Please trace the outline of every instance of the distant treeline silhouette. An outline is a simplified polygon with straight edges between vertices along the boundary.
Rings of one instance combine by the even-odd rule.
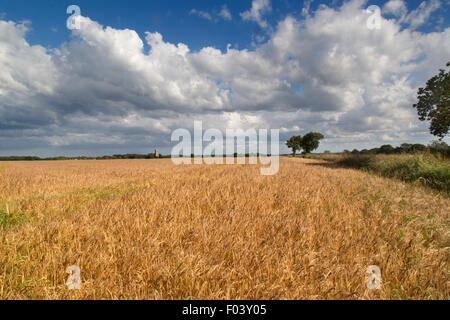
[[[390,143],[377,148],[359,150],[355,149],[351,151],[347,150],[344,150],[344,153],[349,154],[398,154],[407,153],[412,154],[414,153],[428,151],[435,154],[439,153],[446,157],[450,157],[450,147],[443,141],[433,141],[430,145],[426,146],[422,144],[414,144],[404,143],[397,147],[393,147]],[[325,151],[326,154],[330,152]]]
[[[67,157],[63,156],[43,158],[34,156],[0,156],[0,161],[44,161],[67,160],[104,160],[127,159],[146,159],[167,158],[171,156],[165,156],[160,154],[157,158],[154,152],[146,155],[138,154],[118,154],[110,156],[92,157],[81,156],[77,157]]]
[[[342,153],[351,154],[391,154],[414,153],[428,151],[435,154],[439,153],[444,156],[450,157],[450,148],[446,142],[442,141],[434,141],[427,146],[422,144],[414,144],[404,143],[397,147],[394,147],[389,144],[383,145],[377,148],[357,150],[356,148],[351,151],[345,149]],[[63,156],[43,158],[35,156],[0,156],[0,161],[44,161],[67,160],[104,160],[127,159],[143,159],[170,158],[170,155],[164,155],[160,154],[157,158],[154,152],[149,154],[118,154],[110,156],[90,157],[83,156],[75,157],[67,157]],[[235,153],[232,155],[227,156],[242,157],[249,157],[249,154],[242,155]],[[200,155],[190,154],[192,158],[197,157],[203,157]],[[253,154],[250,156],[259,156],[259,153]],[[323,153],[331,153],[330,151],[326,151]],[[209,157],[216,157],[214,154]]]

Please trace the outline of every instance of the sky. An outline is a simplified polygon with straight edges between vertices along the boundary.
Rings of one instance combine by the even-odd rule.
[[[420,122],[412,105],[416,102],[417,90],[450,61],[450,0],[405,1],[401,0],[375,1],[352,0],[342,1],[235,0],[159,1],[44,0],[40,1],[0,0],[0,155],[75,156],[95,156],[123,153],[150,153],[156,148],[167,154],[176,143],[171,141],[171,133],[178,128],[192,129],[195,121],[203,121],[204,129],[280,129],[281,141],[316,130],[326,135],[318,151],[372,148],[383,144],[426,143],[437,139],[428,133],[428,123]],[[68,5],[78,5],[82,14],[74,20],[80,23],[80,29],[68,30],[66,23],[70,15],[66,12]],[[381,9],[379,28],[369,28],[367,22],[375,13],[365,10],[374,4]],[[289,152],[284,146],[280,152]]]

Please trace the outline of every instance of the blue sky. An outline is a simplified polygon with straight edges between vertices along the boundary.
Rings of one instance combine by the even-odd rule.
[[[73,3],[81,8],[82,14],[87,16],[106,25],[121,29],[130,28],[142,35],[146,31],[157,31],[163,34],[166,39],[173,43],[183,42],[188,44],[194,51],[208,45],[225,49],[228,43],[242,48],[251,46],[252,33],[258,33],[258,28],[253,24],[242,21],[238,15],[251,7],[251,1],[232,1],[228,2],[208,0],[188,1],[164,1],[160,0],[144,1],[135,0],[125,1],[114,0],[106,1],[102,0],[86,1],[66,1],[56,0],[50,1],[0,0],[0,12],[6,12],[5,18],[16,21],[27,20],[32,21],[33,29],[28,36],[30,43],[44,44],[54,47],[67,40],[71,33],[65,27],[67,17],[66,8]],[[192,9],[208,12],[213,15],[215,11],[219,12],[225,3],[234,17],[232,22],[221,19],[215,22],[190,13]],[[281,15],[301,10],[301,6],[286,2],[275,3],[274,15]]]
[[[164,35],[165,39],[172,43],[184,42],[193,50],[198,50],[206,46],[211,46],[225,50],[228,44],[241,49],[245,48],[252,49],[252,43],[255,35],[265,34],[258,25],[241,19],[240,14],[251,7],[252,0],[227,1],[219,0],[153,0],[149,1],[135,0],[124,1],[120,0],[42,0],[38,1],[22,0],[0,0],[0,12],[4,14],[4,19],[18,21],[28,20],[33,24],[27,38],[31,44],[39,44],[51,47],[56,47],[70,38],[70,32],[66,27],[66,9],[69,5],[76,4],[81,8],[82,14],[105,25],[120,29],[130,28],[142,35],[147,31],[157,31]],[[275,27],[278,22],[288,15],[300,17],[305,4],[304,1],[277,0],[272,2],[272,10],[266,17],[270,24]],[[448,17],[450,13],[447,6],[442,12],[436,12],[430,17],[430,21],[419,29],[425,32],[435,31],[435,29],[449,27],[450,19],[444,19],[442,23],[438,25],[434,22],[441,17]],[[311,11],[323,4],[333,7],[339,7],[342,1],[311,1]],[[223,5],[227,6],[233,18],[230,22],[217,16]],[[212,21],[191,13],[192,8],[212,15]],[[407,1],[407,6],[412,9],[418,7],[422,1]],[[386,1],[370,1],[366,4],[382,6]]]
[[[157,147],[167,154],[171,149],[170,133],[177,128],[191,128],[194,120],[204,121],[205,125],[223,130],[229,127],[279,128],[283,139],[313,130],[323,132],[326,137],[319,151],[369,148],[388,143],[395,145],[405,142],[427,143],[434,139],[428,132],[426,123],[419,122],[412,107],[417,89],[428,77],[437,73],[450,58],[450,2],[446,0],[407,1],[401,0],[298,1],[280,0],[219,1],[213,0],[185,1],[130,1],[0,0],[0,146],[0,155],[99,155],[115,153],[145,153]],[[67,7],[73,3],[81,7],[84,29],[72,31],[66,28]],[[381,9],[382,21],[381,30],[368,30],[366,7],[377,4]]]

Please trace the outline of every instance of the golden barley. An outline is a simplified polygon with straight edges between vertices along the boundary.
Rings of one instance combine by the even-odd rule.
[[[358,171],[334,167],[318,160],[281,158],[279,174],[272,176],[261,176],[257,166],[244,165],[202,166],[175,166],[168,160],[67,161],[61,162],[9,162],[0,174],[0,299],[406,299],[448,299],[449,199],[435,192],[412,185]],[[72,265],[81,267],[82,290],[68,290],[66,268]],[[366,287],[367,269],[372,264],[381,268],[381,290],[370,290]]]

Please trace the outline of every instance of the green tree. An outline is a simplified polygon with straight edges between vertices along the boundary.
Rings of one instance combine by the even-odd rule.
[[[390,154],[394,153],[395,149],[392,145],[388,144],[387,145],[383,145],[379,148],[378,153],[385,154]]]
[[[304,153],[308,154],[315,150],[319,147],[320,141],[320,140],[324,138],[324,137],[321,133],[315,132],[311,132],[307,134],[301,139],[300,146],[304,151]]]
[[[413,144],[412,147],[412,151],[415,152],[420,151],[424,151],[426,148],[426,146],[422,144]]]
[[[434,141],[429,145],[430,149],[435,150],[439,152],[446,151],[450,149],[450,148],[446,142],[442,141]]]
[[[412,149],[413,145],[408,143],[404,143],[402,144],[401,144],[400,148],[401,148],[403,152],[410,152]]]
[[[292,136],[286,143],[287,147],[292,149],[294,158],[296,156],[296,152],[301,149],[301,146],[302,136]]]
[[[431,134],[439,137],[440,141],[448,134],[450,123],[450,73],[442,69],[441,68],[439,74],[428,80],[425,88],[419,88],[418,93],[418,103],[412,106],[417,109],[420,121],[431,121],[429,129]],[[450,60],[446,65],[450,67]]]
[[[360,153],[363,154],[369,154],[370,152],[370,151],[366,149],[362,149]]]

